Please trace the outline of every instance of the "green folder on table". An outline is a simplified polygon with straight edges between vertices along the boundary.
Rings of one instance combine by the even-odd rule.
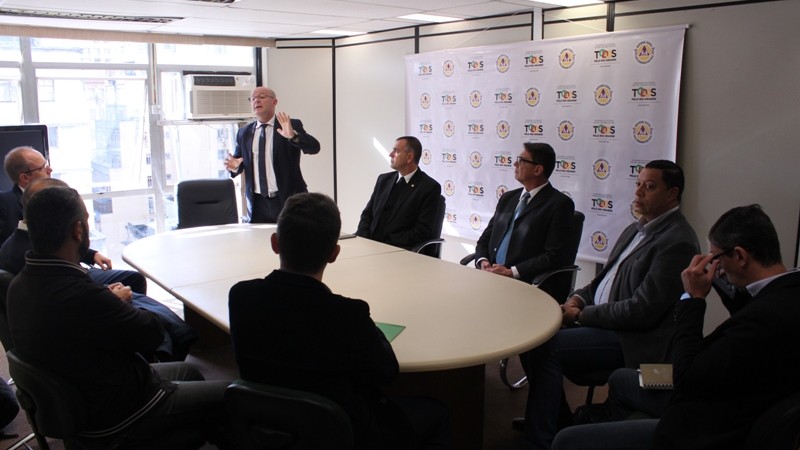
[[[380,322],[376,322],[377,327],[383,332],[389,342],[391,342],[404,330],[405,326],[393,324],[384,323]]]

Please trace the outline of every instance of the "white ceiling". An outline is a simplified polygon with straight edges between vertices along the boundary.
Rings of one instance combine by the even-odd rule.
[[[469,18],[528,11],[534,7],[551,8],[556,6],[541,1],[515,0],[241,0],[230,5],[209,0],[0,0],[0,25],[25,25],[64,28],[198,35],[264,38],[290,38],[325,37],[311,32],[323,29],[334,29],[369,32],[409,26],[421,23],[397,18],[401,16],[418,13],[432,14],[460,18]],[[170,23],[149,23],[125,21],[91,20],[64,18],[43,18],[8,15],[1,12],[8,9],[72,14],[77,13],[121,16],[181,18]]]

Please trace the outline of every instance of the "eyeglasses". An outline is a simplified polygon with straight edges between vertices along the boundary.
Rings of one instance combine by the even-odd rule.
[[[714,255],[711,259],[711,261],[713,261],[719,259],[720,257],[730,253],[735,250],[735,248],[731,248],[729,249]]]
[[[275,99],[275,96],[264,94],[262,94],[260,95],[248,97],[248,101],[252,101],[251,102],[257,99],[261,100],[265,100],[266,98],[270,98]]]
[[[36,168],[27,170],[20,172],[22,174],[31,174],[31,173],[45,169],[49,167],[49,162],[46,161],[44,164]]]
[[[537,161],[527,159],[520,156],[517,156],[516,161],[518,164],[523,162],[528,163],[534,165],[542,165],[541,163],[535,162]]]

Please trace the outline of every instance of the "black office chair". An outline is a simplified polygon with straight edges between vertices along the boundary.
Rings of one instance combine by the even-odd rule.
[[[225,395],[226,406],[231,420],[235,442],[239,450],[263,450],[274,449],[297,450],[341,450],[353,448],[353,438],[350,420],[342,408],[327,398],[311,393],[241,380],[237,380],[227,388]]]
[[[177,186],[178,229],[210,225],[219,225],[239,222],[235,188],[232,179],[199,179],[182,181]]]
[[[562,267],[538,274],[533,278],[532,283],[555,299],[559,304],[563,303],[574,287],[576,272],[580,269],[574,262],[580,242],[585,218],[584,214],[576,210],[573,216],[573,232],[570,238],[570,246],[567,250],[571,257],[572,263]],[[527,379],[525,375],[515,382],[508,379],[508,366],[509,358],[505,358],[500,361],[500,379],[510,390],[517,390],[527,385]],[[473,253],[461,259],[460,264],[467,265],[474,261],[476,255]]]
[[[796,450],[800,448],[800,391],[792,394],[776,403],[762,414],[751,429],[746,442],[748,450]]]
[[[162,436],[149,441],[132,443],[125,441],[124,434],[106,439],[89,438],[79,435],[87,418],[86,405],[81,395],[74,386],[51,372],[35,366],[23,360],[13,350],[7,352],[10,373],[14,379],[17,390],[16,394],[20,404],[25,411],[29,422],[41,450],[50,450],[47,437],[63,440],[65,449],[98,450],[104,449],[127,450],[153,450],[198,449],[204,444],[205,438],[200,430],[188,429],[177,429],[168,435]]]
[[[437,258],[441,258],[442,245],[445,241],[441,236],[446,209],[446,203],[444,195],[440,195],[437,205],[436,216],[436,222],[434,223],[433,234],[437,237],[425,241],[414,246],[411,251],[418,253],[423,254]]]

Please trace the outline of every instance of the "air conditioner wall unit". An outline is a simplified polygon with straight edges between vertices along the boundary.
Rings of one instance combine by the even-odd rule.
[[[187,119],[222,119],[251,118],[253,114],[249,97],[252,90],[255,86],[254,76],[247,75],[193,74],[184,76],[184,90],[186,102]]]

